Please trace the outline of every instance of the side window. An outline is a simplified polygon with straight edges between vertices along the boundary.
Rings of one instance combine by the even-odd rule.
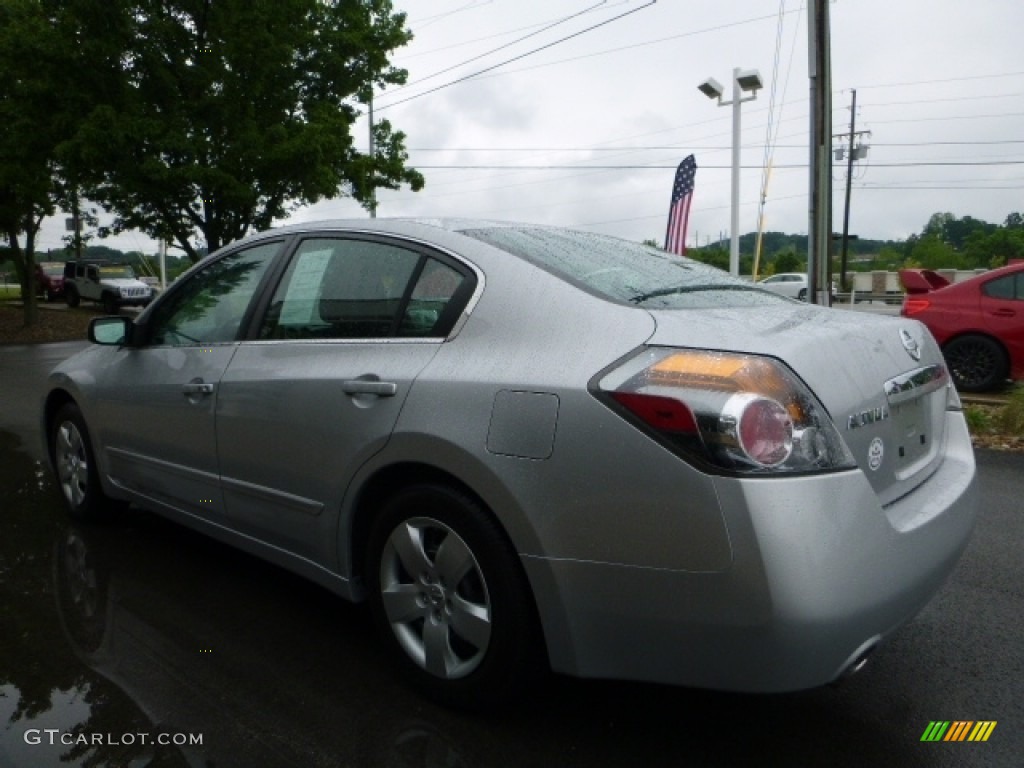
[[[446,307],[465,277],[458,270],[412,250],[383,242],[338,238],[317,238],[303,241],[295,253],[273,298],[259,336],[264,339],[361,339],[444,335],[446,331]]]
[[[1013,274],[987,282],[983,287],[983,293],[987,296],[999,299],[1024,299],[1024,274]]]
[[[196,274],[158,306],[149,320],[151,344],[179,346],[228,342],[236,339],[245,313],[262,278],[281,244],[273,242],[242,250],[218,259]]]
[[[398,331],[398,336],[411,337],[436,335],[447,333],[450,323],[444,322],[447,316],[445,311],[465,279],[462,273],[439,261],[428,258],[406,305]]]

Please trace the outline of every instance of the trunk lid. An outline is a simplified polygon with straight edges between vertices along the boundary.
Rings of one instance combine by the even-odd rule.
[[[941,463],[945,433],[949,379],[941,352],[925,327],[914,320],[786,302],[770,309],[763,306],[688,310],[648,310],[658,324],[649,345],[746,352],[774,357],[786,363],[807,385],[823,405],[883,504],[891,503],[921,484]]]

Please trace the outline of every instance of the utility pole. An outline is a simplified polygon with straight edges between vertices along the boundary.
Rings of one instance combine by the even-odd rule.
[[[809,58],[808,66],[811,110],[810,119],[808,269],[808,301],[830,306],[831,230],[831,82],[828,0],[813,0],[808,5]]]
[[[865,155],[867,150],[867,146],[854,146],[855,139],[863,135],[870,135],[870,131],[855,132],[856,100],[856,89],[852,89],[851,110],[848,147],[847,148],[847,171],[845,193],[844,215],[841,246],[841,259],[840,286],[842,290],[846,289],[845,283],[847,266],[849,231],[849,224],[853,163],[855,159],[859,159]],[[833,138],[840,139],[845,138],[847,134],[839,134]],[[841,148],[837,153],[837,159],[841,159]]]
[[[165,239],[161,238],[159,241],[158,253],[159,257],[160,287],[162,291],[166,290],[166,262],[167,244]]]
[[[76,187],[72,194],[72,220],[74,232],[74,237],[73,244],[76,261],[81,261],[82,257],[82,248],[81,221],[79,199]]]
[[[370,180],[370,219],[376,218],[377,199],[376,198],[376,188],[374,184],[374,173],[373,169],[375,154],[374,123],[373,106],[373,96],[371,91],[368,103],[369,136]]]

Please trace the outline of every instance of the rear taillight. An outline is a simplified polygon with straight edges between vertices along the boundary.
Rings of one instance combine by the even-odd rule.
[[[927,299],[908,296],[904,301],[901,314],[907,318],[928,309],[931,305],[931,301]]]
[[[743,474],[781,474],[828,471],[854,467],[854,461],[823,407],[801,381],[782,362],[762,356],[699,350],[648,348],[600,377],[595,386],[595,394],[624,416],[644,427],[676,452],[708,469],[727,470]]]

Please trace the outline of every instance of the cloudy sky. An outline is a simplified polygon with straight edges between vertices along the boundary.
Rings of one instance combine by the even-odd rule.
[[[379,216],[473,216],[562,224],[634,239],[662,239],[675,165],[693,152],[698,165],[689,242],[729,235],[732,108],[719,106],[696,89],[709,76],[730,87],[732,68],[759,70],[765,85],[755,101],[743,104],[740,232],[756,231],[765,166],[771,163],[764,208],[766,230],[807,232],[809,100],[807,12],[801,0],[605,0],[395,0],[395,9],[406,12],[415,39],[393,59],[410,72],[408,85],[376,95],[376,114],[406,133],[411,164],[426,175],[425,190],[381,193]],[[1009,212],[1024,210],[1024,4],[1016,0],[837,0],[830,5],[834,135],[849,131],[851,91],[857,90],[856,126],[869,150],[854,168],[850,231],[864,237],[902,239],[921,230],[932,213],[943,210],[1001,224]],[[293,220],[366,216],[350,199],[325,201],[295,213]],[[841,230],[846,161],[836,163],[833,175],[835,230]],[[146,237],[129,235],[107,241],[116,247],[149,249]],[[44,232],[43,247],[60,244],[56,221]],[[364,124],[357,137],[366,144]]]

